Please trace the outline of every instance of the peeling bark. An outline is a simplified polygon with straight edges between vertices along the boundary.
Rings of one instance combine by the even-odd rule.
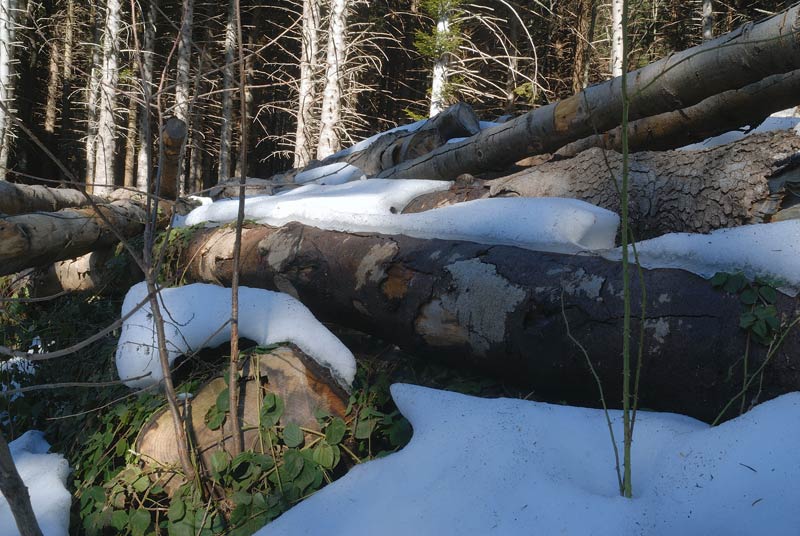
[[[620,399],[622,285],[620,264],[589,256],[570,256],[533,252],[512,247],[324,231],[294,223],[283,227],[249,226],[243,232],[241,283],[247,286],[281,290],[301,299],[318,318],[371,333],[392,342],[407,351],[464,366],[475,366],[535,391],[538,397],[597,406],[597,388],[581,352],[568,336],[562,316],[563,306],[573,335],[590,349],[590,355],[611,404]],[[741,386],[741,358],[746,338],[738,323],[741,307],[738,297],[714,290],[708,281],[680,270],[644,270],[647,297],[640,407],[681,412],[708,420],[714,417]],[[197,232],[182,258],[191,279],[228,285],[231,279],[233,236],[232,229],[210,229]],[[760,401],[800,388],[800,334],[794,330],[765,370]],[[797,315],[797,301],[781,295],[776,304],[781,315]],[[764,360],[764,348],[753,346],[750,355],[751,372]],[[633,281],[633,296],[639,296],[638,281]]]

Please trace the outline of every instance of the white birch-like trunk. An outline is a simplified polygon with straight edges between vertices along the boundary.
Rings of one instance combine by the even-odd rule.
[[[177,48],[175,101],[174,116],[181,120],[190,128],[191,122],[189,117],[190,113],[190,80],[192,33],[194,0],[183,0],[183,14],[180,31],[180,37]],[[185,190],[186,176],[183,155],[189,146],[187,143],[182,150],[181,158],[179,160],[179,168],[178,180],[180,196],[184,194]]]
[[[105,22],[103,36],[103,55],[98,106],[97,141],[95,158],[94,181],[93,193],[100,195],[108,195],[114,188],[114,168],[116,148],[116,127],[114,113],[117,99],[119,42],[120,16],[121,5],[119,0],[107,0]]]
[[[51,135],[55,133],[59,95],[60,86],[60,70],[62,58],[60,56],[58,39],[53,39],[50,46],[50,55],[49,59],[47,95],[45,107],[45,112],[44,131]]]
[[[703,40],[709,40],[713,38],[713,13],[712,0],[702,0],[702,18]]]
[[[340,142],[338,129],[341,116],[342,96],[342,80],[344,72],[346,49],[346,34],[347,0],[331,0],[330,6],[328,44],[327,48],[325,84],[323,94],[322,109],[320,123],[320,132],[317,150],[317,159],[321,160],[339,150]]]
[[[445,101],[446,97],[445,93],[448,79],[448,61],[447,52],[445,52],[434,61],[432,76],[431,96],[429,116],[433,117],[442,111],[446,108]],[[444,35],[450,32],[450,20],[449,13],[444,13],[437,22],[436,32],[439,36]]]
[[[85,151],[86,155],[86,167],[85,180],[87,191],[91,192],[95,173],[97,137],[98,104],[102,70],[101,39],[101,30],[103,21],[102,12],[97,4],[93,4],[92,9],[95,26],[94,30],[95,36],[91,48],[91,67],[87,83],[86,107],[87,131]]]
[[[298,97],[297,122],[294,156],[294,168],[300,168],[305,166],[313,159],[312,146],[314,135],[314,124],[313,109],[316,96],[316,79],[318,67],[318,55],[319,51],[318,40],[320,10],[318,0],[303,0],[303,14],[301,44],[300,75]]]
[[[156,24],[156,19],[158,0],[150,0],[147,4],[147,8],[142,36],[142,48],[140,56],[142,62],[141,69],[141,82],[143,90],[152,93],[152,88],[154,57],[154,48]],[[142,105],[139,111],[139,124],[138,128],[139,142],[137,161],[137,169],[136,188],[141,191],[147,191],[147,183],[148,171],[152,165],[152,153],[151,140],[146,138],[150,120],[150,111]]]
[[[16,0],[0,0],[0,99],[5,107],[0,110],[0,180],[6,180],[10,147],[13,139],[12,116],[14,110],[15,71],[14,66],[16,45],[15,41],[17,18],[17,9]]]
[[[623,68],[623,39],[622,16],[623,0],[612,0],[611,4],[612,16],[611,41],[611,73],[612,77],[616,77],[621,76]]]
[[[220,144],[218,174],[218,183],[227,180],[231,175],[231,164],[233,121],[233,99],[235,90],[234,83],[234,64],[236,56],[236,23],[235,0],[229,0],[229,5],[224,44],[225,56],[225,63],[223,69],[222,119],[220,134]]]

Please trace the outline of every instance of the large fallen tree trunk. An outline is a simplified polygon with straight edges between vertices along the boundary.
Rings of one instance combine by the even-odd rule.
[[[75,257],[119,242],[114,229],[123,237],[132,237],[143,233],[146,214],[142,207],[132,201],[116,201],[109,204],[97,205],[96,209],[92,207],[65,209],[57,212],[27,214],[0,218],[0,275],[12,274],[26,268],[43,265]],[[99,217],[96,211],[100,211],[105,218]]]
[[[0,215],[13,215],[39,211],[46,212],[52,212],[67,208],[84,206],[90,204],[85,193],[72,189],[63,189],[34,185],[17,184],[6,181],[0,181]],[[90,197],[97,203],[103,202],[100,198],[94,196]]]
[[[587,367],[586,358],[569,334],[585,345],[605,389],[606,400],[613,406],[620,400],[622,311],[620,264],[593,257],[538,253],[511,247],[387,236],[349,234],[290,224],[280,228],[253,225],[243,231],[241,284],[250,286],[282,290],[300,298],[320,319],[359,329],[381,337],[410,352],[479,367],[533,389],[538,396],[580,404],[598,404],[597,386]],[[644,271],[647,299],[640,407],[676,411],[709,420],[715,416],[742,386],[741,358],[746,346],[746,334],[738,327],[742,306],[737,297],[713,289],[710,283],[685,271],[665,270]],[[190,278],[227,285],[231,281],[233,229],[208,229],[196,232],[183,258]],[[760,400],[800,388],[800,330],[794,329],[764,370]],[[796,317],[797,300],[780,295],[776,303],[780,315]],[[754,344],[750,347],[749,374],[756,370],[765,357],[764,349]],[[639,296],[638,281],[633,280],[633,296]]]
[[[631,154],[629,171],[631,224],[638,239],[648,238],[671,232],[707,232],[720,228],[767,221],[781,208],[783,201],[791,196],[784,187],[788,176],[791,181],[796,167],[782,165],[787,158],[800,150],[800,137],[790,131],[753,135],[731,144],[698,151],[643,152]],[[415,212],[479,197],[519,196],[526,197],[562,197],[577,198],[619,213],[619,179],[621,175],[621,154],[591,148],[571,159],[549,162],[491,181],[458,182],[449,190],[425,195],[411,202],[403,212]]]
[[[785,11],[762,21],[746,24],[735,31],[663,59],[632,72],[628,77],[630,101],[630,119],[634,120],[688,107],[718,93],[743,87],[769,76],[800,69],[800,4],[796,4]],[[380,177],[395,178],[452,179],[464,173],[476,173],[504,169],[526,156],[553,152],[567,144],[597,133],[608,131],[619,124],[622,110],[621,81],[620,77],[592,86],[569,98],[537,109],[506,123],[486,130],[460,143],[446,145],[416,159],[404,162],[381,173]]]
[[[629,151],[672,149],[678,144],[686,145],[704,140],[715,135],[747,125],[755,127],[777,110],[789,108],[800,103],[800,69],[789,73],[774,75],[740,89],[727,91],[708,98],[693,106],[640,119],[629,124],[628,131]],[[621,152],[621,126],[600,135],[595,135],[572,143],[556,151],[559,156],[570,157],[590,148],[598,147]]]

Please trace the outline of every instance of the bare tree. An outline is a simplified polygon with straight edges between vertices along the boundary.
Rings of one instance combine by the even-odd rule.
[[[623,69],[623,31],[622,24],[623,0],[611,0],[611,62],[610,69],[612,77],[616,77],[621,76]]]
[[[13,138],[12,129],[12,122],[9,114],[14,112],[13,106],[15,86],[15,54],[18,11],[17,0],[0,0],[0,100],[5,107],[0,113],[0,180],[5,180],[6,176],[11,143]]]
[[[339,150],[340,146],[340,135],[337,129],[341,118],[342,98],[342,78],[345,68],[347,44],[347,22],[348,0],[331,0],[330,5],[328,38],[325,75],[325,83],[323,94],[319,141],[317,147],[317,158],[322,159]]]
[[[154,50],[156,23],[156,19],[158,8],[158,0],[147,0],[147,8],[144,12],[144,26],[142,34],[142,44],[140,53],[136,59],[142,63],[139,69],[142,87],[142,94],[145,94],[145,85],[149,89],[153,84]],[[139,112],[139,123],[138,132],[140,141],[137,158],[137,173],[136,188],[142,191],[147,191],[148,170],[152,165],[152,148],[145,138],[144,133],[149,130],[149,126],[143,123],[150,121],[150,112],[143,104]]]
[[[114,115],[117,99],[119,48],[120,15],[121,5],[119,0],[107,0],[103,38],[103,55],[100,79],[99,105],[93,186],[90,190],[98,194],[106,194],[114,189],[114,165],[116,149],[116,127]]]
[[[313,158],[312,153],[314,126],[313,108],[315,103],[317,89],[316,84],[317,79],[319,46],[318,41],[320,18],[319,0],[303,0],[301,40],[300,73],[298,97],[297,123],[294,154],[294,168],[306,166]]]
[[[225,60],[223,72],[222,115],[221,121],[218,175],[218,183],[230,178],[231,172],[231,164],[233,112],[234,78],[234,67],[236,56],[236,19],[235,0],[229,0],[224,42]]]

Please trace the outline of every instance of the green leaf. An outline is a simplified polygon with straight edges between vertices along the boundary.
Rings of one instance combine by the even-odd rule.
[[[742,292],[740,296],[740,300],[743,304],[747,305],[751,305],[756,303],[758,297],[756,292],[753,288],[748,288]]]
[[[767,303],[771,304],[775,302],[777,298],[777,293],[775,289],[771,287],[767,286],[761,286],[758,291],[760,295]]]
[[[262,406],[260,416],[261,426],[268,428],[276,425],[283,414],[284,408],[284,404],[281,398],[273,395],[270,405],[266,404],[267,397],[265,394],[265,402]]]
[[[354,435],[356,439],[366,439],[370,437],[377,423],[377,419],[371,418],[369,419],[360,419],[357,424]]]
[[[718,272],[712,277],[711,282],[712,286],[716,288],[723,286],[727,281],[729,277],[729,274],[722,272]]]
[[[293,448],[300,446],[304,441],[304,435],[302,431],[298,425],[294,423],[289,423],[284,427],[283,434],[284,438],[284,442],[288,447]]]
[[[224,422],[226,418],[226,413],[219,411],[215,406],[211,406],[206,415],[206,422],[208,427],[212,430],[216,430],[220,428]]]
[[[285,451],[283,458],[283,463],[281,467],[281,478],[285,481],[291,481],[295,479],[302,470],[304,463],[303,457],[300,452],[294,449],[289,449]]]
[[[224,413],[229,411],[229,389],[225,388],[219,393],[217,397],[215,406],[218,411]]]
[[[133,482],[132,486],[135,491],[142,493],[147,490],[151,483],[150,479],[147,476],[143,475]]]
[[[764,339],[767,335],[767,328],[765,320],[759,320],[752,326],[752,332]]]
[[[138,509],[130,513],[130,518],[129,522],[131,531],[134,536],[144,536],[151,523],[151,517],[149,511],[142,509]]]
[[[128,525],[129,517],[127,511],[123,510],[116,510],[112,513],[111,520],[111,526],[120,531]]]
[[[183,500],[175,498],[171,502],[171,503],[167,513],[167,516],[170,521],[175,522],[179,521],[185,517],[186,511],[186,506]]]
[[[755,323],[757,319],[754,313],[749,312],[745,312],[740,317],[740,328],[747,329]]]
[[[730,275],[723,287],[726,292],[733,293],[738,293],[747,283],[747,281],[743,275],[739,273]]]
[[[231,497],[234,503],[237,507],[242,505],[246,506],[251,504],[253,500],[252,495],[245,491],[239,491],[234,493]]]
[[[326,442],[331,445],[335,445],[341,442],[344,436],[346,429],[346,423],[340,418],[336,416],[327,427],[325,431],[326,435]]]
[[[227,470],[229,463],[230,458],[227,452],[223,450],[218,450],[212,454],[210,459],[212,472],[217,479],[219,476]]]
[[[333,448],[325,442],[321,442],[314,448],[313,457],[314,461],[321,466],[327,469],[330,469],[334,467],[334,455]]]
[[[412,429],[410,424],[404,417],[394,422],[389,429],[389,440],[393,446],[401,446],[407,444],[412,435]]]

